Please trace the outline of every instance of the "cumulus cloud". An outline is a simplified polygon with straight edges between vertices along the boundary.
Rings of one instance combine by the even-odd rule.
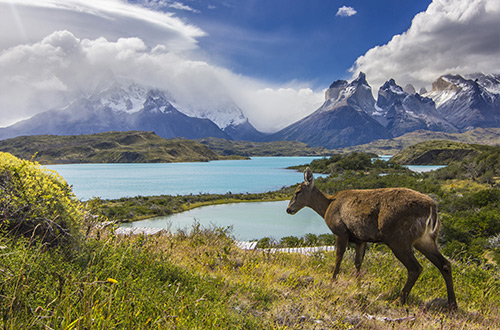
[[[351,69],[354,78],[361,71],[365,72],[375,92],[388,78],[394,78],[401,86],[411,83],[418,89],[422,87],[429,88],[432,81],[443,74],[450,73],[464,74],[477,72],[494,73],[500,72],[500,0],[434,0],[428,7],[426,11],[415,16],[409,29],[400,35],[396,35],[385,45],[374,47],[356,60],[354,65]]]
[[[245,114],[256,127],[264,131],[274,131],[306,115],[318,107],[324,97],[322,92],[317,93],[303,86],[295,86],[291,84],[286,88],[271,86],[264,82],[237,75],[226,69],[211,64],[205,61],[189,59],[178,53],[169,51],[163,46],[150,47],[141,39],[136,37],[122,38],[114,41],[101,37],[94,39],[80,39],[71,32],[65,30],[54,32],[36,43],[19,45],[5,50],[0,54],[0,72],[4,73],[0,78],[0,109],[1,113],[0,126],[9,124],[17,120],[29,117],[39,112],[63,106],[74,97],[83,93],[90,93],[99,88],[103,81],[116,78],[130,80],[149,86],[167,90],[180,106],[196,111],[196,107],[216,107],[221,100],[232,99],[241,107]]]
[[[197,108],[214,107],[222,100],[233,100],[238,104],[254,126],[263,131],[274,131],[303,117],[316,109],[323,98],[323,91],[313,91],[306,86],[291,83],[280,86],[238,75],[205,59],[197,49],[197,40],[206,35],[204,31],[186,23],[172,15],[116,0],[87,1],[83,0],[19,0],[14,3],[9,0],[0,0],[0,96],[0,126],[5,126],[43,111],[64,106],[76,96],[91,93],[111,79],[124,79],[168,91],[179,105],[195,113]],[[150,3],[180,6],[181,2],[174,1],[150,0]]]
[[[336,16],[345,17],[349,17],[354,15],[358,13],[357,12],[353,7],[347,6],[343,6],[339,8],[336,14]]]

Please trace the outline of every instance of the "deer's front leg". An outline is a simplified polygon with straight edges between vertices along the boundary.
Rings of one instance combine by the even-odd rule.
[[[335,279],[338,274],[340,270],[340,265],[345,251],[347,247],[348,241],[348,236],[338,236],[337,234],[336,239],[336,253],[335,264],[333,272],[333,279]]]

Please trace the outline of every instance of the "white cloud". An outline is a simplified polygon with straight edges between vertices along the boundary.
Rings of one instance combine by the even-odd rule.
[[[206,35],[204,31],[197,27],[186,23],[172,14],[152,10],[140,6],[129,4],[119,0],[101,0],[97,1],[77,0],[18,0],[14,2],[10,0],[0,0],[0,50],[22,43],[33,43],[58,30],[68,30],[82,38],[94,39],[103,36],[110,40],[122,37],[131,37],[140,36],[146,44],[153,46],[157,44],[162,44],[172,51],[182,51],[195,49],[197,45],[197,39]]]
[[[9,0],[0,0],[0,95],[0,126],[4,126],[46,110],[62,106],[76,94],[89,93],[105,80],[115,76],[169,91],[180,105],[191,107],[213,106],[224,99],[233,99],[257,128],[266,131],[274,131],[303,117],[316,109],[323,100],[323,92],[312,91],[308,86],[290,83],[280,86],[242,76],[203,60],[197,47],[197,39],[206,35],[200,28],[188,24],[168,13],[157,12],[150,9],[116,0],[89,1],[85,0],[19,0],[14,3]],[[150,4],[163,5],[183,5],[179,1],[149,0]]]
[[[353,16],[353,15],[357,14],[357,12],[353,7],[347,6],[343,6],[339,8],[336,14],[336,16],[347,17]]]
[[[169,3],[168,7],[171,8],[175,9],[188,11],[196,13],[199,13],[199,11],[191,7],[179,2],[174,2],[170,4]]]
[[[5,73],[0,76],[0,126],[9,124],[17,120],[29,117],[39,112],[63,105],[76,94],[89,93],[104,80],[117,77],[135,81],[139,83],[168,90],[178,104],[190,108],[216,106],[221,100],[232,99],[241,107],[245,114],[257,128],[266,131],[274,131],[301,118],[316,109],[323,100],[323,92],[316,93],[306,86],[290,84],[285,88],[270,86],[264,82],[237,75],[223,68],[212,65],[205,61],[189,59],[183,54],[168,51],[164,46],[149,47],[142,39],[135,37],[111,41],[103,37],[92,39],[80,39],[70,32],[65,30],[55,32],[33,44],[24,44],[9,48],[0,53],[0,72]]]
[[[187,11],[196,13],[200,13],[200,11],[193,8],[192,7],[178,1],[160,0],[139,0],[141,1],[136,1],[133,3],[137,3],[147,8],[150,8],[155,10],[159,10],[171,8],[173,9]],[[127,1],[131,2],[130,0]]]
[[[475,72],[500,73],[500,0],[434,0],[428,7],[426,11],[415,16],[409,29],[401,35],[396,35],[387,44],[373,48],[358,58],[352,68],[353,76],[357,76],[359,71],[365,72],[375,92],[388,78],[393,78],[402,86],[411,83],[418,89],[422,87],[429,88],[432,81],[443,74],[450,73],[466,74]]]

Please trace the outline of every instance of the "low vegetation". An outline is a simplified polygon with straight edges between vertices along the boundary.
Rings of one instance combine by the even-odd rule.
[[[208,205],[245,202],[270,201],[276,201],[288,199],[291,193],[292,188],[284,188],[280,190],[266,193],[244,193],[235,194],[229,193],[221,195],[219,194],[197,194],[174,196],[169,195],[125,197],[120,199],[106,200],[98,198],[90,200],[87,204],[91,206],[98,213],[114,221],[125,222],[134,221],[152,217],[163,216],[186,211],[194,208]]]
[[[157,163],[207,161],[213,160],[226,159],[205,146],[192,140],[180,139],[164,139],[151,132],[127,131],[129,132],[110,132],[86,135],[66,136],[45,135],[31,136],[24,136],[0,141],[0,151],[8,152],[22,159],[33,160],[43,164],[94,163]]]
[[[336,174],[343,173],[347,171],[374,171],[378,173],[386,173],[394,170],[401,171],[405,171],[405,168],[394,162],[388,162],[378,159],[378,155],[369,153],[358,152],[354,152],[349,154],[337,154],[327,158],[317,159],[308,164],[289,167],[292,169],[296,169],[302,171],[307,167],[310,167],[315,173],[332,174]]]
[[[234,141],[216,138],[205,138],[197,140],[197,141],[205,145],[220,155],[228,156],[235,155],[251,157],[252,156],[326,156],[333,155],[331,151],[321,147],[311,147],[304,143],[295,141],[256,142],[240,141]]]
[[[58,245],[65,243],[79,241],[80,229],[89,218],[82,205],[76,198],[67,184],[56,172],[44,169],[32,162],[19,159],[10,154],[0,152],[0,216],[1,230],[15,236],[23,236],[39,240],[50,245]]]
[[[112,226],[103,228],[98,225],[113,207],[106,204],[117,202],[94,200],[82,205],[61,178],[31,162],[0,152],[0,327],[7,329],[209,329],[213,328],[270,329],[496,329],[500,320],[500,190],[496,179],[500,174],[498,154],[492,150],[450,162],[448,167],[429,173],[414,173],[396,164],[372,162],[372,155],[358,154],[321,160],[310,164],[311,168],[331,173],[328,177],[315,179],[316,186],[331,194],[343,189],[405,186],[428,194],[438,202],[443,225],[439,241],[443,252],[452,259],[454,280],[459,307],[456,312],[445,308],[446,287],[439,272],[422,255],[416,254],[424,269],[405,306],[399,304],[399,293],[406,277],[406,271],[384,245],[370,244],[359,279],[354,276],[353,251],[348,250],[337,281],[331,281],[334,252],[320,252],[309,255],[272,253],[268,250],[244,251],[237,248],[228,228],[203,228],[196,224],[191,229],[154,236],[116,236]],[[143,197],[132,200],[121,216],[126,217],[127,212],[147,213],[162,201],[179,209],[194,205],[237,199],[284,198],[292,193],[293,187],[274,193],[252,196],[218,195]],[[308,235],[300,238],[284,237],[278,243],[269,239],[259,240],[259,247],[318,245],[333,244],[333,235]],[[31,221],[31,229],[16,232],[11,225]],[[54,239],[45,240],[51,230]],[[53,222],[59,226],[49,228]]]

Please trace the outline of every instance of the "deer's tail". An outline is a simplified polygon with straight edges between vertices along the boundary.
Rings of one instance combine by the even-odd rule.
[[[436,240],[440,227],[440,222],[437,215],[437,209],[435,205],[432,205],[430,209],[430,213],[428,218],[426,221],[425,235],[426,234],[433,238],[432,239]]]

